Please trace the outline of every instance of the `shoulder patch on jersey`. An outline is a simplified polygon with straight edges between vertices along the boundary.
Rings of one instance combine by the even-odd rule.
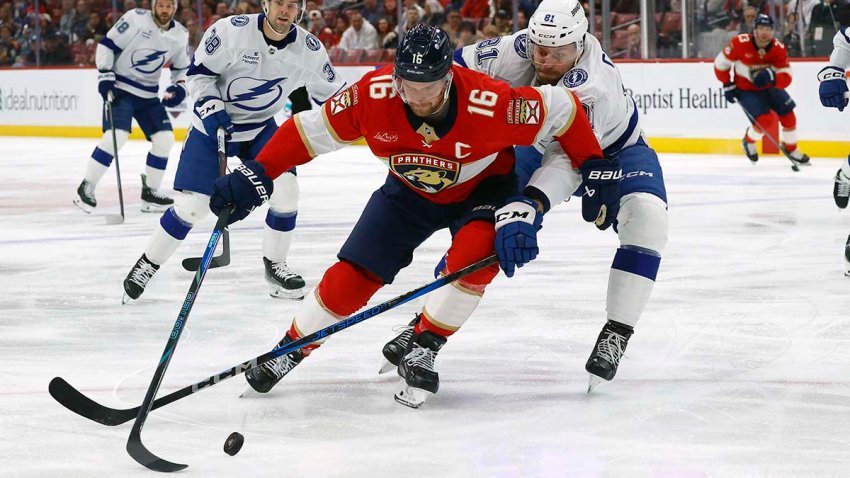
[[[135,13],[139,15],[144,15],[148,13],[149,11],[150,10],[140,9],[142,8],[138,8],[134,10]]]
[[[521,57],[525,59],[529,59],[527,45],[528,40],[528,36],[525,32],[517,37],[514,41],[514,48],[517,54]]]
[[[321,46],[321,42],[313,35],[308,33],[305,40],[307,46],[310,50],[314,51],[318,51]]]
[[[519,98],[509,101],[507,108],[507,124],[538,124],[540,120],[540,104],[538,100],[531,100],[523,98]]]
[[[564,85],[570,88],[574,88],[579,86],[586,82],[588,78],[588,74],[585,70],[580,68],[570,70],[564,77],[563,80]]]
[[[237,27],[242,27],[248,24],[249,20],[248,16],[244,15],[240,15],[232,17],[230,19],[231,24]]]
[[[205,51],[208,55],[212,55],[221,44],[221,40],[218,36],[215,28],[210,29],[210,35],[204,43]]]
[[[404,153],[391,156],[389,161],[391,169],[413,187],[428,193],[436,193],[451,186],[457,181],[461,167],[459,162],[431,155],[418,153]]]
[[[353,85],[352,87],[331,98],[330,103],[330,109],[331,115],[335,115],[343,111],[349,107],[358,104],[358,90],[357,85]]]

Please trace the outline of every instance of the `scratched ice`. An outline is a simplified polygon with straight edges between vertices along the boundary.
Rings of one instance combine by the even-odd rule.
[[[850,321],[847,278],[843,276],[842,250],[850,227],[850,216],[832,205],[831,182],[838,160],[813,158],[814,166],[793,174],[784,159],[766,156],[754,168],[744,157],[662,155],[670,198],[670,238],[653,298],[631,342],[617,378],[588,397],[583,366],[603,322],[608,269],[618,240],[581,221],[577,201],[559,205],[543,222],[540,257],[511,280],[499,276],[470,321],[444,348],[436,364],[443,380],[439,393],[417,411],[394,402],[397,376],[378,377],[380,349],[395,325],[409,322],[419,303],[400,307],[335,335],[266,397],[237,398],[245,383],[238,376],[152,413],[142,434],[147,447],[164,458],[190,464],[186,476],[437,477],[844,477],[850,469]],[[50,399],[46,385],[59,375],[99,402],[121,409],[139,405],[192,279],[179,260],[201,254],[212,227],[211,217],[198,226],[135,304],[121,306],[121,281],[142,250],[160,215],[138,212],[145,143],[131,141],[120,156],[128,215],[126,225],[106,226],[103,215],[118,212],[114,169],[97,188],[98,209],[89,217],[70,204],[94,140],[0,138],[2,176],[0,203],[0,476],[154,476],[124,452],[129,425],[108,428],[74,415]],[[262,277],[261,232],[263,210],[232,227],[232,264],[209,272],[159,395],[173,391],[269,350],[284,332],[299,303],[270,299]],[[363,148],[352,147],[299,168],[302,198],[290,264],[314,286],[343,242],[372,191],[382,183],[386,168]],[[373,305],[426,283],[450,239],[445,231],[430,238],[415,255],[414,263],[372,299]],[[245,446],[234,458],[222,453],[223,441],[233,430],[245,434]],[[165,182],[170,186],[180,148],[174,147]]]

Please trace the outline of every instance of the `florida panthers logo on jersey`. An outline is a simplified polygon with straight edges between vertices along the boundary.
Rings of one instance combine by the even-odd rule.
[[[430,193],[437,193],[455,184],[460,172],[460,163],[435,156],[416,153],[406,153],[391,156],[389,163],[392,170],[414,188]]]
[[[142,73],[155,73],[164,65],[166,51],[162,50],[146,49],[138,49],[133,52],[131,58],[131,66]]]
[[[280,100],[283,95],[283,89],[279,84],[287,79],[285,78],[280,78],[268,80],[245,77],[240,77],[231,81],[227,88],[227,102],[229,102],[236,108],[248,111],[263,111],[271,107]]]

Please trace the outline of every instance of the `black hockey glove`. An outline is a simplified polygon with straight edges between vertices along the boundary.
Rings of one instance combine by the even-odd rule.
[[[210,199],[210,208],[217,216],[228,205],[233,204],[236,208],[230,217],[229,225],[244,218],[254,209],[268,200],[273,191],[273,180],[266,175],[264,167],[256,161],[245,161],[232,172],[215,180],[213,184],[213,192]]]
[[[735,83],[732,82],[724,84],[723,89],[724,94],[726,101],[733,104],[737,102],[739,97],[740,93]]]
[[[592,222],[601,230],[605,230],[615,222],[618,213],[620,197],[619,184],[623,176],[619,161],[615,159],[596,159],[585,161],[580,168],[583,180],[582,186],[584,189],[582,195],[582,216],[585,221]]]

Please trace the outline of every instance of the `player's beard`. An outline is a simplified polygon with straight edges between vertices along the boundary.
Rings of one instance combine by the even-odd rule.
[[[156,14],[155,17],[156,18],[156,22],[160,27],[164,28],[168,26],[172,18],[172,15],[166,14]]]
[[[268,23],[270,28],[276,33],[280,35],[284,35],[288,33],[290,29],[292,24],[292,20],[288,19],[284,19],[272,18],[267,16],[266,20]]]

